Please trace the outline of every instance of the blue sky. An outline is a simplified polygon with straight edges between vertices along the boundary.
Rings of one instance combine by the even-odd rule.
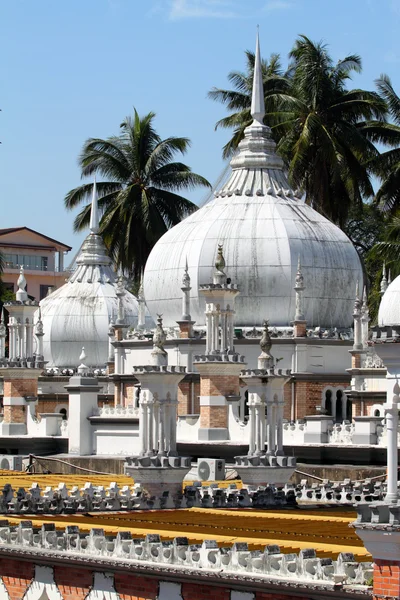
[[[384,72],[390,74],[396,90],[400,93],[400,45],[398,41],[400,22],[400,0],[17,0],[0,0],[0,191],[2,206],[2,227],[27,225],[78,249],[82,236],[71,231],[75,213],[65,211],[62,200],[66,192],[80,183],[77,157],[85,138],[106,136],[118,133],[120,121],[135,108],[142,114],[152,110],[157,112],[155,125],[161,136],[180,135],[191,138],[192,146],[184,161],[213,183],[223,168],[221,149],[228,137],[228,132],[214,130],[214,123],[225,115],[224,107],[207,99],[207,92],[212,86],[225,87],[229,70],[244,68],[244,49],[254,49],[256,25],[260,26],[261,54],[266,57],[273,52],[281,53],[284,63],[297,34],[305,34],[315,41],[326,41],[335,60],[351,53],[359,53],[363,60],[363,73],[354,79],[354,87],[372,88],[374,79]],[[196,203],[204,198],[204,189],[189,195]]]

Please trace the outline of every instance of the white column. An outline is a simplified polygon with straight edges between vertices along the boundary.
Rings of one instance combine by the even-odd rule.
[[[212,339],[211,341],[212,333],[212,317],[211,312],[207,312],[206,315],[206,323],[207,327],[206,332],[206,354],[210,354],[211,353],[211,349]]]
[[[397,483],[398,485],[398,408],[400,388],[397,378],[395,379],[387,377],[387,402],[385,408],[387,431],[387,493],[385,499],[386,502],[397,502],[399,497]]]
[[[228,332],[229,346],[228,350],[233,351],[234,346],[233,342],[234,336],[233,317],[233,313],[232,311],[228,311],[227,315],[228,325]]]
[[[15,358],[15,335],[14,326],[11,322],[9,325],[9,358],[11,359]],[[12,318],[11,316],[10,320],[10,322]]]
[[[284,456],[283,447],[283,420],[284,402],[279,401],[276,408],[277,412],[276,429],[276,442],[277,446],[276,453],[277,456]]]
[[[177,410],[177,402],[175,399],[170,402],[170,451],[171,455],[176,454],[176,432]]]
[[[142,392],[140,397],[139,406],[139,429],[140,451],[141,456],[147,454],[147,415],[146,396],[146,392]]]
[[[256,440],[255,449],[256,454],[261,454],[262,450],[261,445],[261,429],[260,424],[261,426],[260,417],[260,405],[258,401],[255,407],[255,436]]]
[[[64,270],[64,255],[63,251],[59,251],[58,254],[59,259],[59,263],[58,268],[59,272],[63,272]]]
[[[267,455],[273,455],[275,450],[274,437],[274,433],[273,410],[273,405],[270,401],[267,405],[267,430],[268,446]]]
[[[255,448],[256,450],[255,441],[255,407],[253,403],[253,395],[252,393],[248,403],[249,409],[249,453],[248,451],[249,456],[255,455]]]
[[[165,400],[161,400],[159,404],[159,453],[161,454],[165,454],[166,450],[165,439]]]
[[[155,448],[157,455],[159,451],[159,443],[160,421],[160,402],[158,398],[159,397],[154,397],[153,413],[154,423],[154,450]]]
[[[154,448],[153,431],[154,433],[153,424],[154,426],[153,419],[153,400],[147,404],[147,452],[150,456],[152,453]]]

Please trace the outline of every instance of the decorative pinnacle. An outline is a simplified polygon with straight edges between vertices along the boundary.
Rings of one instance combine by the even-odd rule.
[[[380,293],[383,295],[386,291],[388,287],[388,283],[386,275],[386,268],[385,263],[383,263],[382,276],[381,282],[380,285]]]
[[[269,333],[269,322],[268,320],[264,320],[263,325],[263,333],[259,344],[261,349],[263,353],[268,355],[272,345],[272,342]]]
[[[82,350],[78,360],[82,361],[77,370],[79,374],[85,374],[88,372],[88,368],[85,364],[85,362],[87,358],[84,347],[82,347]]]
[[[300,255],[298,256],[298,260],[297,271],[295,281],[295,289],[299,290],[303,290],[304,288],[304,278],[301,270],[301,266]]]
[[[361,301],[359,295],[359,282],[357,279],[356,285],[356,289],[354,306],[354,310],[353,314],[354,316],[358,316],[360,313],[361,305]]]
[[[217,256],[215,264],[216,269],[221,272],[223,272],[223,268],[224,270],[226,264],[225,261],[223,254],[223,246],[222,244],[218,244],[218,249]]]
[[[186,256],[185,269],[184,274],[182,278],[182,289],[190,289],[190,284],[191,282],[190,277],[188,271],[188,263],[187,258]]]
[[[256,47],[254,69],[252,94],[251,111],[251,115],[255,121],[263,125],[263,119],[265,115],[265,107],[264,96],[263,81],[261,61],[260,55],[259,34],[257,30]]]
[[[26,302],[28,299],[28,295],[26,291],[26,287],[27,283],[24,274],[24,269],[22,265],[20,267],[20,274],[17,281],[18,289],[16,293],[16,300],[19,302]]]
[[[96,181],[96,177],[94,176],[93,188],[91,208],[90,227],[90,231],[94,234],[98,234],[99,230],[99,220],[98,203],[97,188]]]
[[[166,339],[166,335],[163,329],[162,320],[162,315],[158,313],[157,318],[157,325],[153,337],[153,343],[152,360],[153,364],[160,365],[167,365],[167,353],[164,348],[164,346]]]

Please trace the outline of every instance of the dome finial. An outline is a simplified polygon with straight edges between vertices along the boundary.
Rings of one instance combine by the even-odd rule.
[[[99,220],[98,203],[97,188],[96,181],[96,177],[94,174],[93,188],[91,208],[90,227],[90,231],[94,234],[98,234],[99,230]]]
[[[261,60],[260,53],[259,36],[258,25],[257,30],[256,47],[254,67],[253,84],[252,92],[251,113],[253,119],[263,125],[263,120],[265,113],[264,91],[263,86],[263,81]]]

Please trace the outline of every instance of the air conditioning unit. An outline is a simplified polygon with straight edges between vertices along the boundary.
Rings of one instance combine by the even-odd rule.
[[[199,480],[204,481],[210,481],[225,480],[225,460],[221,459],[208,459],[204,458],[198,460],[197,467],[197,472]]]
[[[6,470],[23,471],[23,462],[22,464],[23,457],[20,455],[6,455],[0,454],[0,470]]]

